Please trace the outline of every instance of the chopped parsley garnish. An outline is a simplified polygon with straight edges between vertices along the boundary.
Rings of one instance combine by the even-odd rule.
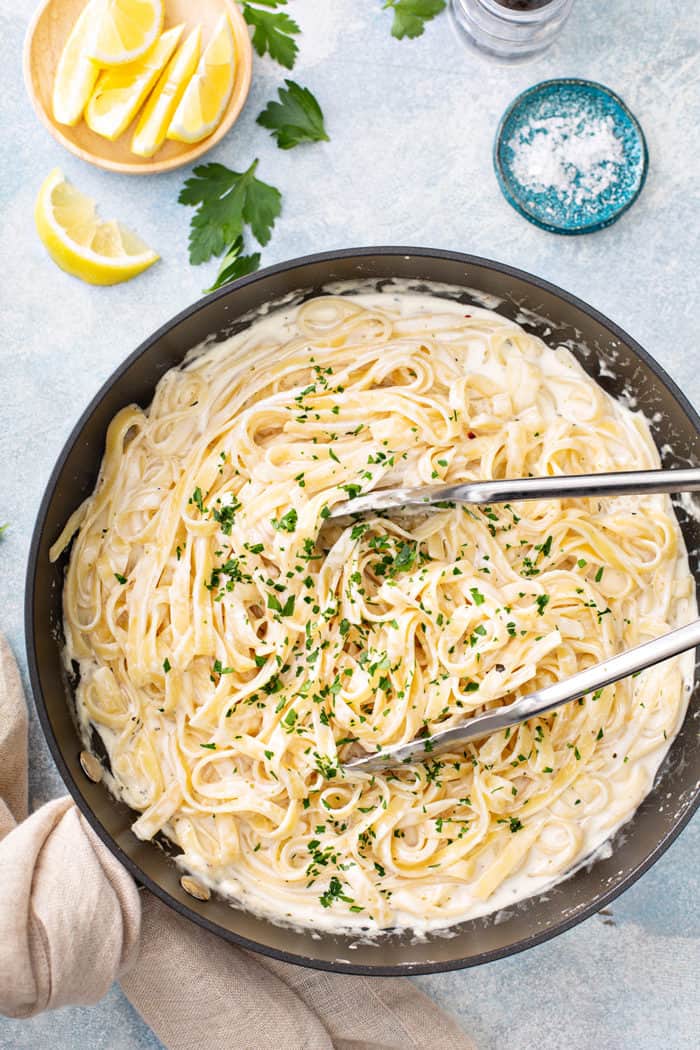
[[[282,604],[275,594],[268,593],[267,598],[267,604],[270,609],[277,612],[284,617],[290,616],[294,613],[295,605],[295,595],[289,595],[284,604]]]
[[[497,823],[508,824],[511,833],[515,833],[523,828],[522,822],[519,818],[511,816],[512,817],[499,819]]]
[[[314,756],[317,769],[325,779],[331,779],[335,777],[337,773],[337,767],[334,762],[330,757],[318,754],[315,754]]]
[[[213,668],[215,673],[221,675],[227,675],[233,673],[233,668],[229,667],[224,667],[221,662],[221,661],[217,659],[214,662]]]
[[[329,887],[319,898],[321,905],[325,908],[330,907],[334,900],[341,900],[348,903],[352,903],[354,899],[342,893],[342,884],[337,876],[332,876],[329,882]]]
[[[272,523],[274,528],[279,531],[284,531],[291,533],[295,531],[298,519],[298,515],[296,509],[292,508],[279,519],[272,519]]]
[[[292,732],[295,726],[298,719],[298,714],[296,710],[292,708],[287,713],[282,721],[287,728],[287,732]]]
[[[194,504],[202,514],[206,513],[206,508],[203,503],[203,495],[200,487],[198,485],[195,489],[187,504]]]
[[[407,571],[411,569],[415,563],[416,557],[416,548],[413,544],[402,542],[395,558],[394,558],[392,571],[394,574],[401,571]]]
[[[234,521],[236,512],[241,506],[240,502],[234,497],[233,502],[229,504],[224,505],[219,509],[215,508],[212,512],[214,518],[221,526],[222,532],[226,535],[230,535]]]
[[[115,572],[114,575],[117,580],[121,585],[125,585],[127,582],[127,577],[121,574]]]
[[[240,582],[250,582],[251,578],[250,575],[243,573],[240,566],[240,562],[238,558],[229,558],[226,562],[212,570],[209,582],[204,585],[210,590],[215,590],[221,585],[223,575],[228,577],[225,587],[226,591],[232,591],[235,583]]]

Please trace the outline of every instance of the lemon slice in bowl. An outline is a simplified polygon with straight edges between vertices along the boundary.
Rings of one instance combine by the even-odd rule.
[[[175,112],[167,132],[167,138],[187,143],[198,142],[212,133],[220,122],[232,91],[235,75],[235,56],[233,34],[228,16],[224,13],[219,20],[194,75],[189,83]]]
[[[91,0],[83,10],[73,27],[60,56],[54,81],[52,96],[52,107],[54,119],[59,123],[73,127],[79,121],[97,80],[100,68],[88,56],[94,34],[96,16],[101,6],[102,0]]]
[[[164,0],[100,0],[96,15],[94,35],[88,55],[101,66],[121,65],[133,62],[144,56],[157,40],[162,30],[164,18]]]
[[[119,283],[137,275],[152,265],[159,257],[133,233],[115,221],[101,221],[97,215],[94,202],[66,181],[61,171],[55,167],[42,184],[35,205],[35,222],[39,236],[54,262],[65,271],[91,284],[108,285]]]
[[[126,129],[140,108],[172,54],[184,28],[182,24],[165,31],[144,57],[136,62],[107,69],[102,72],[85,110],[85,122],[95,132],[112,141],[116,140]]]
[[[142,157],[149,157],[155,154],[165,140],[166,134],[174,113],[195,70],[199,59],[201,44],[201,26],[196,26],[190,33],[170,62],[148,100],[139,119],[132,139],[131,151]]]

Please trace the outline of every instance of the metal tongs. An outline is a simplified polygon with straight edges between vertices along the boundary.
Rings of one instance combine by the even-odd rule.
[[[652,470],[516,479],[505,479],[469,482],[453,485],[432,485],[420,487],[402,487],[381,489],[335,504],[328,515],[329,519],[389,510],[393,508],[418,511],[450,503],[485,505],[529,500],[591,497],[648,493],[671,493],[685,491],[700,491],[700,467],[669,470]]]
[[[561,681],[427,737],[419,738],[346,762],[343,768],[357,772],[371,772],[421,760],[521,723],[700,645],[700,618],[689,624],[613,657]],[[399,488],[382,490],[336,505],[331,512],[331,517],[402,507],[420,509],[435,503],[456,502],[484,504],[537,499],[661,492],[700,491],[700,468],[622,472],[610,474],[570,476],[476,482],[450,486],[432,486],[422,489]]]

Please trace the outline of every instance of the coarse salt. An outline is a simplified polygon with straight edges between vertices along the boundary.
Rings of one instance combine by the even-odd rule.
[[[535,190],[554,190],[562,202],[580,204],[599,196],[617,177],[616,166],[623,161],[623,145],[614,132],[614,122],[610,116],[586,121],[577,116],[553,116],[534,120],[519,129],[508,144],[513,152],[512,172],[522,185]]]

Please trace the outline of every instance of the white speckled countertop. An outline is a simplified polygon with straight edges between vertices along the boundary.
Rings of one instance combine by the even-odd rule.
[[[413,244],[462,250],[521,267],[565,287],[613,318],[657,358],[696,405],[700,405],[697,339],[698,158],[700,154],[700,5],[669,0],[579,0],[555,48],[535,61],[515,67],[496,65],[464,49],[443,15],[416,41],[395,42],[379,0],[290,0],[290,10],[303,27],[295,78],[318,94],[332,142],[281,152],[254,119],[285,73],[268,60],[256,62],[252,93],[242,119],[210,157],[239,170],[260,156],[260,176],[284,192],[284,212],[263,255],[263,265],[324,249],[373,244]],[[185,173],[138,179],[104,173],[81,163],[59,147],[33,116],[21,79],[21,47],[35,0],[0,0],[0,56],[3,126],[0,241],[2,264],[2,400],[0,436],[0,520],[11,524],[0,544],[0,623],[25,669],[22,615],[24,572],[31,528],[47,476],[74,420],[110,372],[140,341],[210,284],[214,268],[188,266],[186,248],[189,212],[175,202]],[[695,1050],[700,1022],[700,923],[697,905],[700,824],[696,821],[647,875],[602,915],[527,953],[473,970],[417,979],[423,988],[459,1015],[481,1050]],[[516,93],[543,78],[574,75],[600,80],[621,94],[646,129],[651,159],[648,183],[637,205],[612,228],[581,238],[557,238],[526,223],[501,198],[491,167],[491,143],[500,114]],[[131,283],[110,289],[94,289],[64,275],[49,262],[34,232],[31,209],[39,183],[54,164],[102,204],[102,214],[128,220],[163,257],[158,266]],[[67,1009],[22,1023],[0,1019],[0,1050],[152,1050],[160,1046],[116,988],[96,1007]],[[34,806],[63,791],[35,720],[31,730],[31,791]]]

